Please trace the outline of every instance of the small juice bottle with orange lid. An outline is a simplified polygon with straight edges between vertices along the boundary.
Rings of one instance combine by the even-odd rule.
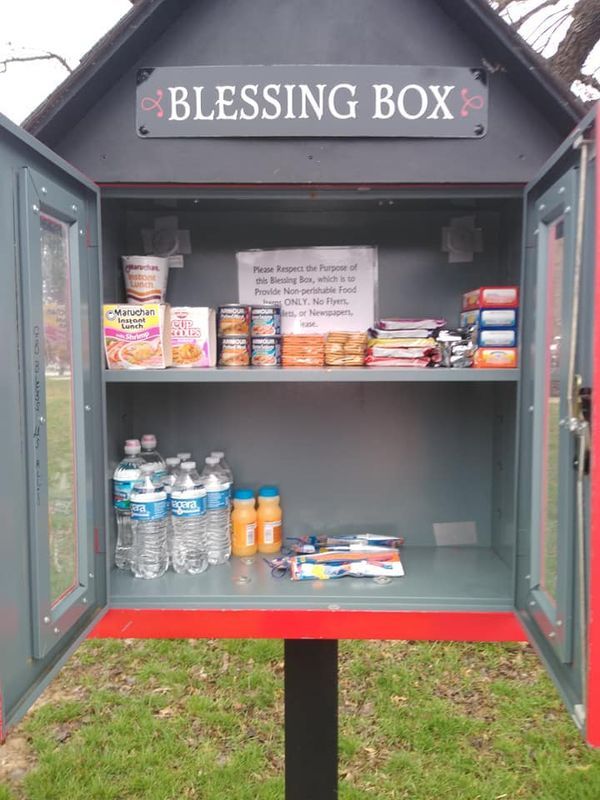
[[[282,510],[280,504],[279,489],[275,486],[264,486],[259,490],[258,497],[257,524],[258,551],[262,553],[274,553],[280,551],[282,544]]]
[[[232,552],[234,556],[245,556],[254,555],[257,551],[257,540],[256,536],[257,518],[254,495],[252,491],[247,489],[236,489],[233,496],[233,509],[231,517],[232,523]]]

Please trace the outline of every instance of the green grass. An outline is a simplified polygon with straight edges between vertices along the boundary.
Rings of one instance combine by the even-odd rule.
[[[71,379],[59,377],[46,377],[46,403],[48,463],[49,519],[50,567],[51,594],[53,599],[58,598],[76,582],[76,540],[73,525],[75,498],[73,479],[73,430],[71,420]]]
[[[543,498],[544,507],[542,511],[545,515],[545,528],[543,532],[542,570],[542,584],[550,597],[556,599],[558,579],[558,545],[560,532],[559,527],[559,505],[560,431],[559,423],[560,411],[560,397],[550,397],[548,401],[546,429],[547,448],[546,457],[546,479],[545,494]]]
[[[113,641],[87,641],[47,691],[42,703],[17,727],[0,753],[0,800],[180,800],[277,800],[283,798],[283,654],[281,641]],[[535,656],[526,646],[434,643],[353,642],[340,644],[340,795],[343,800],[513,800],[597,800],[600,796],[600,754],[586,748]],[[306,703],[318,703],[318,676],[306,675]],[[11,769],[11,751],[20,763]]]

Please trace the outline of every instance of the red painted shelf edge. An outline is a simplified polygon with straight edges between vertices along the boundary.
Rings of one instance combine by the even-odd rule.
[[[90,634],[90,638],[228,638],[293,639],[303,638],[324,639],[348,639],[492,642],[510,642],[525,641],[526,637],[514,612],[389,611],[275,610],[207,610],[151,609],[109,609]]]

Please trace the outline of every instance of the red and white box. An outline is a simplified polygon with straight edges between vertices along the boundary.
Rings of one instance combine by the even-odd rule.
[[[472,309],[493,308],[497,309],[504,308],[517,308],[519,304],[519,288],[516,286],[490,286],[488,287],[481,287],[463,294],[462,310],[467,311]]]

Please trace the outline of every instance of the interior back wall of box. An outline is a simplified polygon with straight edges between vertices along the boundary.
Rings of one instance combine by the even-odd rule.
[[[341,383],[143,383],[107,385],[109,473],[119,459],[124,438],[155,432],[163,457],[189,448],[199,461],[212,449],[225,449],[238,486],[280,485],[287,534],[383,532],[406,537],[406,578],[380,589],[383,597],[415,607],[435,601],[442,607],[509,607],[512,588],[512,565],[515,536],[514,503],[514,456],[517,383],[454,382],[434,383],[365,383],[349,381]],[[466,210],[448,207],[350,210],[176,211],[180,227],[191,231],[192,251],[183,269],[170,271],[168,299],[172,305],[216,305],[237,300],[236,251],[240,249],[307,245],[376,244],[379,248],[379,314],[444,317],[456,324],[462,292],[479,285],[519,281],[518,230],[513,227],[517,210],[476,209],[476,224],[483,229],[484,250],[469,264],[450,264],[441,249],[441,228]],[[122,301],[119,255],[141,252],[141,234],[165,209],[123,208],[111,201],[104,212],[104,301]],[[215,568],[196,580],[172,574],[156,581],[138,581],[117,573],[112,583],[122,605],[132,593],[138,605],[157,603],[152,597],[164,593],[191,601],[220,578],[214,576],[225,568]],[[323,600],[342,591],[373,604],[373,588],[360,581],[343,581],[344,587],[327,587]],[[301,584],[292,602],[302,605],[316,589]],[[273,591],[272,580],[255,586],[256,593]],[[223,585],[208,591],[224,593]]]

